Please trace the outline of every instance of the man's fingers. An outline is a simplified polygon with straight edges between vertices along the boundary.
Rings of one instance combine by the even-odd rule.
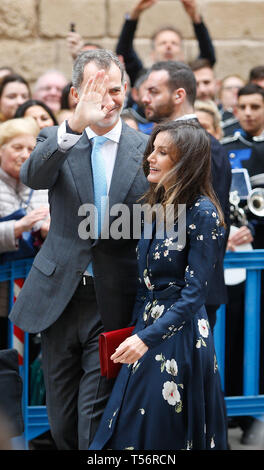
[[[99,93],[102,88],[103,88],[105,80],[105,71],[103,70],[99,70],[96,74],[96,75],[90,78],[85,85],[83,92],[83,95],[87,95],[86,96],[91,93]]]

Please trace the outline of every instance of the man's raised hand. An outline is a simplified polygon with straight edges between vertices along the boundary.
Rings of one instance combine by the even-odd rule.
[[[113,105],[109,104],[103,106],[103,99],[105,94],[106,94],[108,82],[108,76],[104,70],[99,70],[95,75],[89,79],[80,93],[78,102],[73,115],[68,122],[71,129],[77,132],[82,133],[86,127],[95,124],[104,118],[111,109]]]

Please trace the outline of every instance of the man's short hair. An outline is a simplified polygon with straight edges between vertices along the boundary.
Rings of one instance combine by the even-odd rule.
[[[205,58],[199,58],[194,60],[189,64],[191,69],[193,72],[204,68],[208,68],[213,69],[213,67],[209,60]]]
[[[249,95],[254,94],[260,94],[264,101],[264,89],[258,85],[253,83],[248,83],[238,91],[238,98],[241,96]]]
[[[174,26],[169,25],[167,26],[163,26],[158,29],[152,34],[151,39],[152,48],[154,48],[154,44],[156,39],[160,33],[167,31],[169,31],[175,33],[180,39],[180,41],[183,41],[183,36],[180,30],[174,27]]]
[[[196,96],[196,80],[194,74],[191,69],[188,65],[182,62],[174,61],[159,61],[161,62],[154,63],[150,69],[149,73],[153,71],[166,70],[169,76],[168,83],[169,88],[172,92],[176,89],[180,88],[184,88],[188,102],[192,105],[194,104]]]
[[[249,81],[261,79],[264,79],[264,65],[261,65],[254,67],[250,70],[249,77]]]
[[[115,54],[108,50],[104,49],[95,49],[81,52],[77,57],[74,63],[73,67],[72,80],[72,84],[77,90],[80,89],[81,84],[83,80],[84,68],[88,63],[93,62],[101,69],[108,70],[113,62],[120,69],[121,75],[121,81],[123,85],[125,78],[125,70],[123,65]]]

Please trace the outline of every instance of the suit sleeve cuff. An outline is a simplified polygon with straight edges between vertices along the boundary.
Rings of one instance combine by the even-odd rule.
[[[57,139],[59,149],[64,152],[68,150],[72,147],[78,142],[82,135],[78,133],[74,133],[70,128],[66,120],[59,126],[58,130]]]

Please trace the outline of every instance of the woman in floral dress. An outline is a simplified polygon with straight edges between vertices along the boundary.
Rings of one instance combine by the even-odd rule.
[[[138,246],[139,288],[133,316],[135,327],[133,334],[120,345],[112,357],[114,361],[123,363],[99,427],[90,449],[134,450],[176,450],[183,449],[206,450],[210,449],[225,450],[227,446],[226,413],[212,337],[204,304],[207,291],[207,283],[211,276],[223,242],[225,229],[222,213],[211,186],[210,145],[206,132],[195,122],[178,121],[156,126],[150,139],[144,159],[144,167],[151,186],[144,200],[152,207],[158,203],[164,208],[173,203],[174,234],[168,232],[162,237],[158,219],[151,224],[152,236],[148,238],[143,234]],[[181,207],[186,207],[186,225],[182,223]],[[186,238],[185,243],[180,242],[184,233]]]

